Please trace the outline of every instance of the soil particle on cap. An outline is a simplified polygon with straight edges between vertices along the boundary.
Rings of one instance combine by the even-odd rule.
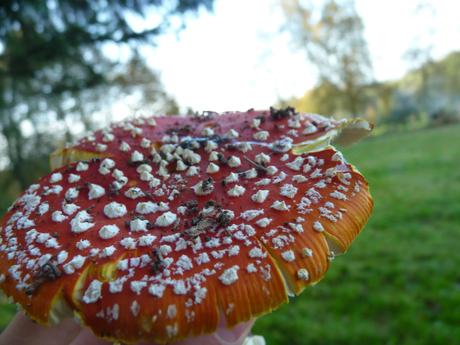
[[[150,256],[152,260],[151,265],[151,270],[152,274],[156,274],[166,266],[164,261],[163,256],[161,252],[158,248],[154,248],[152,251]]]
[[[41,266],[38,271],[33,278],[32,283],[25,289],[26,295],[31,295],[35,293],[39,289],[41,285],[48,281],[52,281],[58,279],[62,274],[57,265],[53,262],[48,262]]]
[[[283,109],[275,109],[274,107],[270,107],[270,116],[272,120],[281,120],[295,115],[296,113],[294,108],[292,107],[287,107]]]

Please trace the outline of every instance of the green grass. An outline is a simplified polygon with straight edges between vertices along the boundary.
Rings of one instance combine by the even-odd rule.
[[[264,334],[269,345],[284,344],[346,345],[377,344],[395,345],[424,344],[454,344],[460,337],[460,125],[435,129],[383,136],[367,140],[346,150],[345,154],[348,160],[357,165],[369,181],[375,201],[375,210],[370,222],[347,254],[336,259],[323,281],[311,288],[274,313],[259,319],[254,328],[255,334]],[[0,327],[4,327],[14,313],[14,306],[0,306]]]
[[[318,285],[309,288],[299,297],[291,300],[291,304],[281,307],[277,312],[259,319],[253,332],[265,335],[268,344],[313,344],[317,345],[374,344],[398,345],[421,344],[454,344],[460,340],[460,126],[447,127],[373,138],[345,150],[346,158],[359,167],[368,180],[375,200],[375,208],[371,220],[346,255],[336,258],[326,276]]]

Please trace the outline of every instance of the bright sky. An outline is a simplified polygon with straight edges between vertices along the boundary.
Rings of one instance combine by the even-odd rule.
[[[294,51],[288,34],[278,33],[284,19],[274,0],[216,0],[214,12],[202,14],[189,20],[187,28],[178,35],[171,35],[161,37],[155,50],[146,52],[149,63],[159,71],[167,91],[172,94],[183,108],[190,106],[196,110],[245,110],[252,107],[267,108],[275,103],[281,97],[300,96],[315,84],[315,71],[308,63],[302,51]],[[416,15],[415,9],[420,0],[356,0],[357,9],[363,19],[376,79],[385,80],[401,77],[410,65],[403,57],[406,50],[416,42],[434,45],[433,57],[438,58],[453,50],[460,49],[460,22],[457,17],[460,12],[460,2],[449,0],[437,0],[425,1],[434,7],[436,16],[431,16],[429,10]]]

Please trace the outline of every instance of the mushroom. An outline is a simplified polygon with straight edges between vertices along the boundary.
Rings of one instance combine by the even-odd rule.
[[[371,126],[362,120],[338,121],[313,114],[298,114],[291,108],[279,110],[239,112],[188,117],[170,116],[139,118],[114,124],[54,153],[51,158],[53,172],[28,188],[14,203],[3,218],[0,236],[0,287],[19,304],[31,318],[42,324],[56,323],[69,315],[75,315],[99,337],[129,343],[145,340],[163,343],[215,331],[223,317],[228,328],[271,311],[288,301],[288,296],[300,294],[305,287],[319,281],[328,269],[332,257],[345,251],[367,222],[373,206],[366,179],[331,145],[344,133],[346,143],[371,131]]]

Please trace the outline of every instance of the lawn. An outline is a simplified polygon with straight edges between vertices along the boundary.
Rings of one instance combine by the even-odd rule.
[[[357,165],[369,181],[375,201],[375,211],[369,223],[347,254],[336,259],[323,281],[307,290],[277,312],[259,319],[254,329],[255,334],[264,334],[269,345],[282,344],[349,345],[374,344],[398,345],[421,344],[460,344],[460,125],[429,130],[383,136],[367,140],[345,150],[346,159]]]
[[[349,345],[376,344],[396,345],[423,344],[454,344],[460,340],[460,125],[429,130],[389,135],[372,138],[345,150],[346,159],[357,165],[369,181],[376,205],[371,221],[346,255],[337,258],[323,281],[307,290],[278,311],[259,320],[254,329],[255,334],[264,334],[269,345],[282,344]],[[14,306],[0,306],[0,327],[4,327],[14,312]]]

